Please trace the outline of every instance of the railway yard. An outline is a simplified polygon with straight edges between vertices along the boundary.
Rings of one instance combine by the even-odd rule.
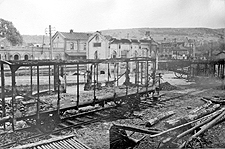
[[[69,82],[73,82],[69,78],[76,78],[75,84],[67,87],[67,92],[60,92],[60,83],[56,84],[56,92],[50,90],[51,85],[41,86],[48,81],[39,80],[39,64],[34,63],[37,67],[36,84],[32,86],[36,93],[31,96],[24,95],[8,97],[3,83],[1,95],[4,100],[1,108],[2,112],[0,135],[0,144],[1,148],[52,148],[64,148],[87,148],[100,149],[133,148],[137,149],[152,148],[225,148],[225,101],[224,84],[223,79],[207,76],[196,76],[191,79],[184,75],[183,77],[176,77],[172,71],[161,70],[154,73],[154,60],[150,60],[153,64],[153,68],[151,73],[156,75],[151,79],[136,79],[143,75],[139,64],[135,65],[139,69],[133,74],[128,73],[128,65],[119,82],[120,77],[117,70],[117,75],[111,76],[115,84],[105,85],[98,89],[98,81],[107,80],[107,75],[103,79],[103,75],[96,74],[98,68],[94,66],[94,80],[99,79],[88,91],[83,90],[84,85],[79,85],[79,75],[73,76],[67,78]],[[149,85],[133,85],[135,81],[146,82],[150,82]],[[19,90],[28,91],[27,86],[20,85]],[[13,73],[12,75],[12,93],[16,92],[13,83]],[[55,80],[52,75],[49,79],[49,83]],[[148,65],[148,59],[140,59]],[[146,67],[146,72],[148,77],[150,68]],[[55,74],[60,75],[59,67]],[[224,73],[218,70],[216,74]],[[20,65],[29,65],[26,62]],[[154,82],[159,75],[157,83]],[[81,78],[85,83],[85,78]],[[1,78],[5,78],[2,74]],[[45,92],[41,92],[44,88]],[[14,105],[13,109],[10,105]],[[6,102],[9,98],[9,103]],[[32,84],[33,82],[27,82]]]

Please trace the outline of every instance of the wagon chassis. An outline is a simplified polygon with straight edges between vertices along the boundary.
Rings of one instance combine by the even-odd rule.
[[[0,118],[0,125],[4,126],[4,130],[6,128],[5,123],[11,123],[12,127],[11,132],[21,131],[26,130],[32,128],[37,128],[45,133],[49,133],[53,131],[56,126],[60,123],[60,115],[66,111],[72,109],[77,109],[88,106],[93,106],[97,104],[103,107],[108,102],[114,102],[118,106],[124,103],[129,103],[128,101],[135,98],[139,101],[141,96],[145,96],[147,98],[149,95],[154,93],[156,88],[155,77],[155,59],[143,57],[136,57],[134,58],[127,58],[123,59],[119,58],[113,59],[106,59],[102,60],[98,59],[94,60],[78,60],[72,61],[52,60],[48,60],[40,61],[36,60],[18,61],[0,61],[1,69],[1,83],[2,81],[1,95],[2,118]],[[139,73],[139,64],[144,63],[149,67],[149,62],[153,64],[154,67],[151,75],[153,76],[153,85],[148,83],[144,85],[140,85],[140,82],[136,81],[137,92],[133,93],[129,93],[129,84],[125,84],[125,93],[119,94],[114,92],[114,96],[106,97],[97,99],[96,94],[96,86],[98,82],[96,79],[98,79],[98,70],[94,70],[94,81],[92,82],[94,85],[94,90],[93,99],[91,99],[91,102],[80,104],[79,99],[80,98],[79,91],[79,76],[79,66],[91,64],[92,65],[96,65],[95,69],[98,69],[98,64],[110,64],[118,63],[120,62],[126,63],[126,72],[128,69],[128,63],[132,62],[136,63],[138,70],[135,71],[135,75],[137,78],[143,75],[142,72],[143,67]],[[34,99],[36,106],[36,113],[20,117],[15,117],[15,113],[11,112],[11,116],[6,116],[6,104],[5,97],[6,99],[5,76],[5,70],[5,65],[9,66],[11,73],[12,84],[11,85],[11,95],[12,99],[11,102],[11,111],[15,111],[16,109],[15,96],[16,98],[16,73],[21,66],[30,67],[31,72],[30,73],[30,92],[29,97]],[[63,108],[60,108],[60,100],[61,96],[60,89],[59,76],[64,74],[63,67],[68,65],[77,65],[77,98],[76,105]],[[41,111],[40,106],[41,102],[40,100],[40,96],[42,93],[40,90],[40,83],[39,79],[40,71],[40,66],[49,66],[49,86],[48,93],[52,92],[51,91],[50,84],[50,66],[54,66],[54,90],[58,96],[56,109],[52,110],[45,111]],[[37,77],[37,93],[33,95],[33,68],[36,67]],[[23,128],[19,129],[15,129],[15,121],[19,121],[21,120],[25,121],[30,127]],[[114,83],[118,85],[119,76],[117,72],[117,76],[115,75]],[[147,66],[146,72],[149,77],[149,71]],[[150,82],[149,81],[147,76],[146,82]],[[7,131],[1,134],[10,133]]]

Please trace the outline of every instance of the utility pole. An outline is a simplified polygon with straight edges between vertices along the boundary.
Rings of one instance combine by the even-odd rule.
[[[51,52],[50,56],[51,54],[50,58],[52,61],[53,57],[53,53],[52,42],[52,36],[51,29],[51,25],[49,25],[49,29],[50,43],[50,54]]]
[[[49,35],[49,41],[50,39],[49,47],[50,45],[49,52],[49,59],[53,59],[53,49],[52,36],[52,32],[56,31],[55,30],[54,26],[53,29],[50,24],[49,27],[45,29],[46,36],[48,33]]]

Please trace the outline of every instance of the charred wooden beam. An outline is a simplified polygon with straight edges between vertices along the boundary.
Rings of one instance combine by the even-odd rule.
[[[175,114],[175,112],[173,111],[167,111],[169,112],[165,112],[160,114],[156,117],[147,121],[145,124],[146,127],[150,127],[156,124],[162,120],[171,116]]]

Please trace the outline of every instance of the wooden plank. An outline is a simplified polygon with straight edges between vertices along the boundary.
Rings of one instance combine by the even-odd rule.
[[[71,120],[66,120],[66,122],[71,124],[76,125],[80,123],[77,123]]]
[[[145,124],[146,127],[150,127],[156,124],[162,120],[171,116],[175,114],[175,112],[173,111],[167,111],[169,112],[164,112],[160,114],[156,117],[147,121]]]

